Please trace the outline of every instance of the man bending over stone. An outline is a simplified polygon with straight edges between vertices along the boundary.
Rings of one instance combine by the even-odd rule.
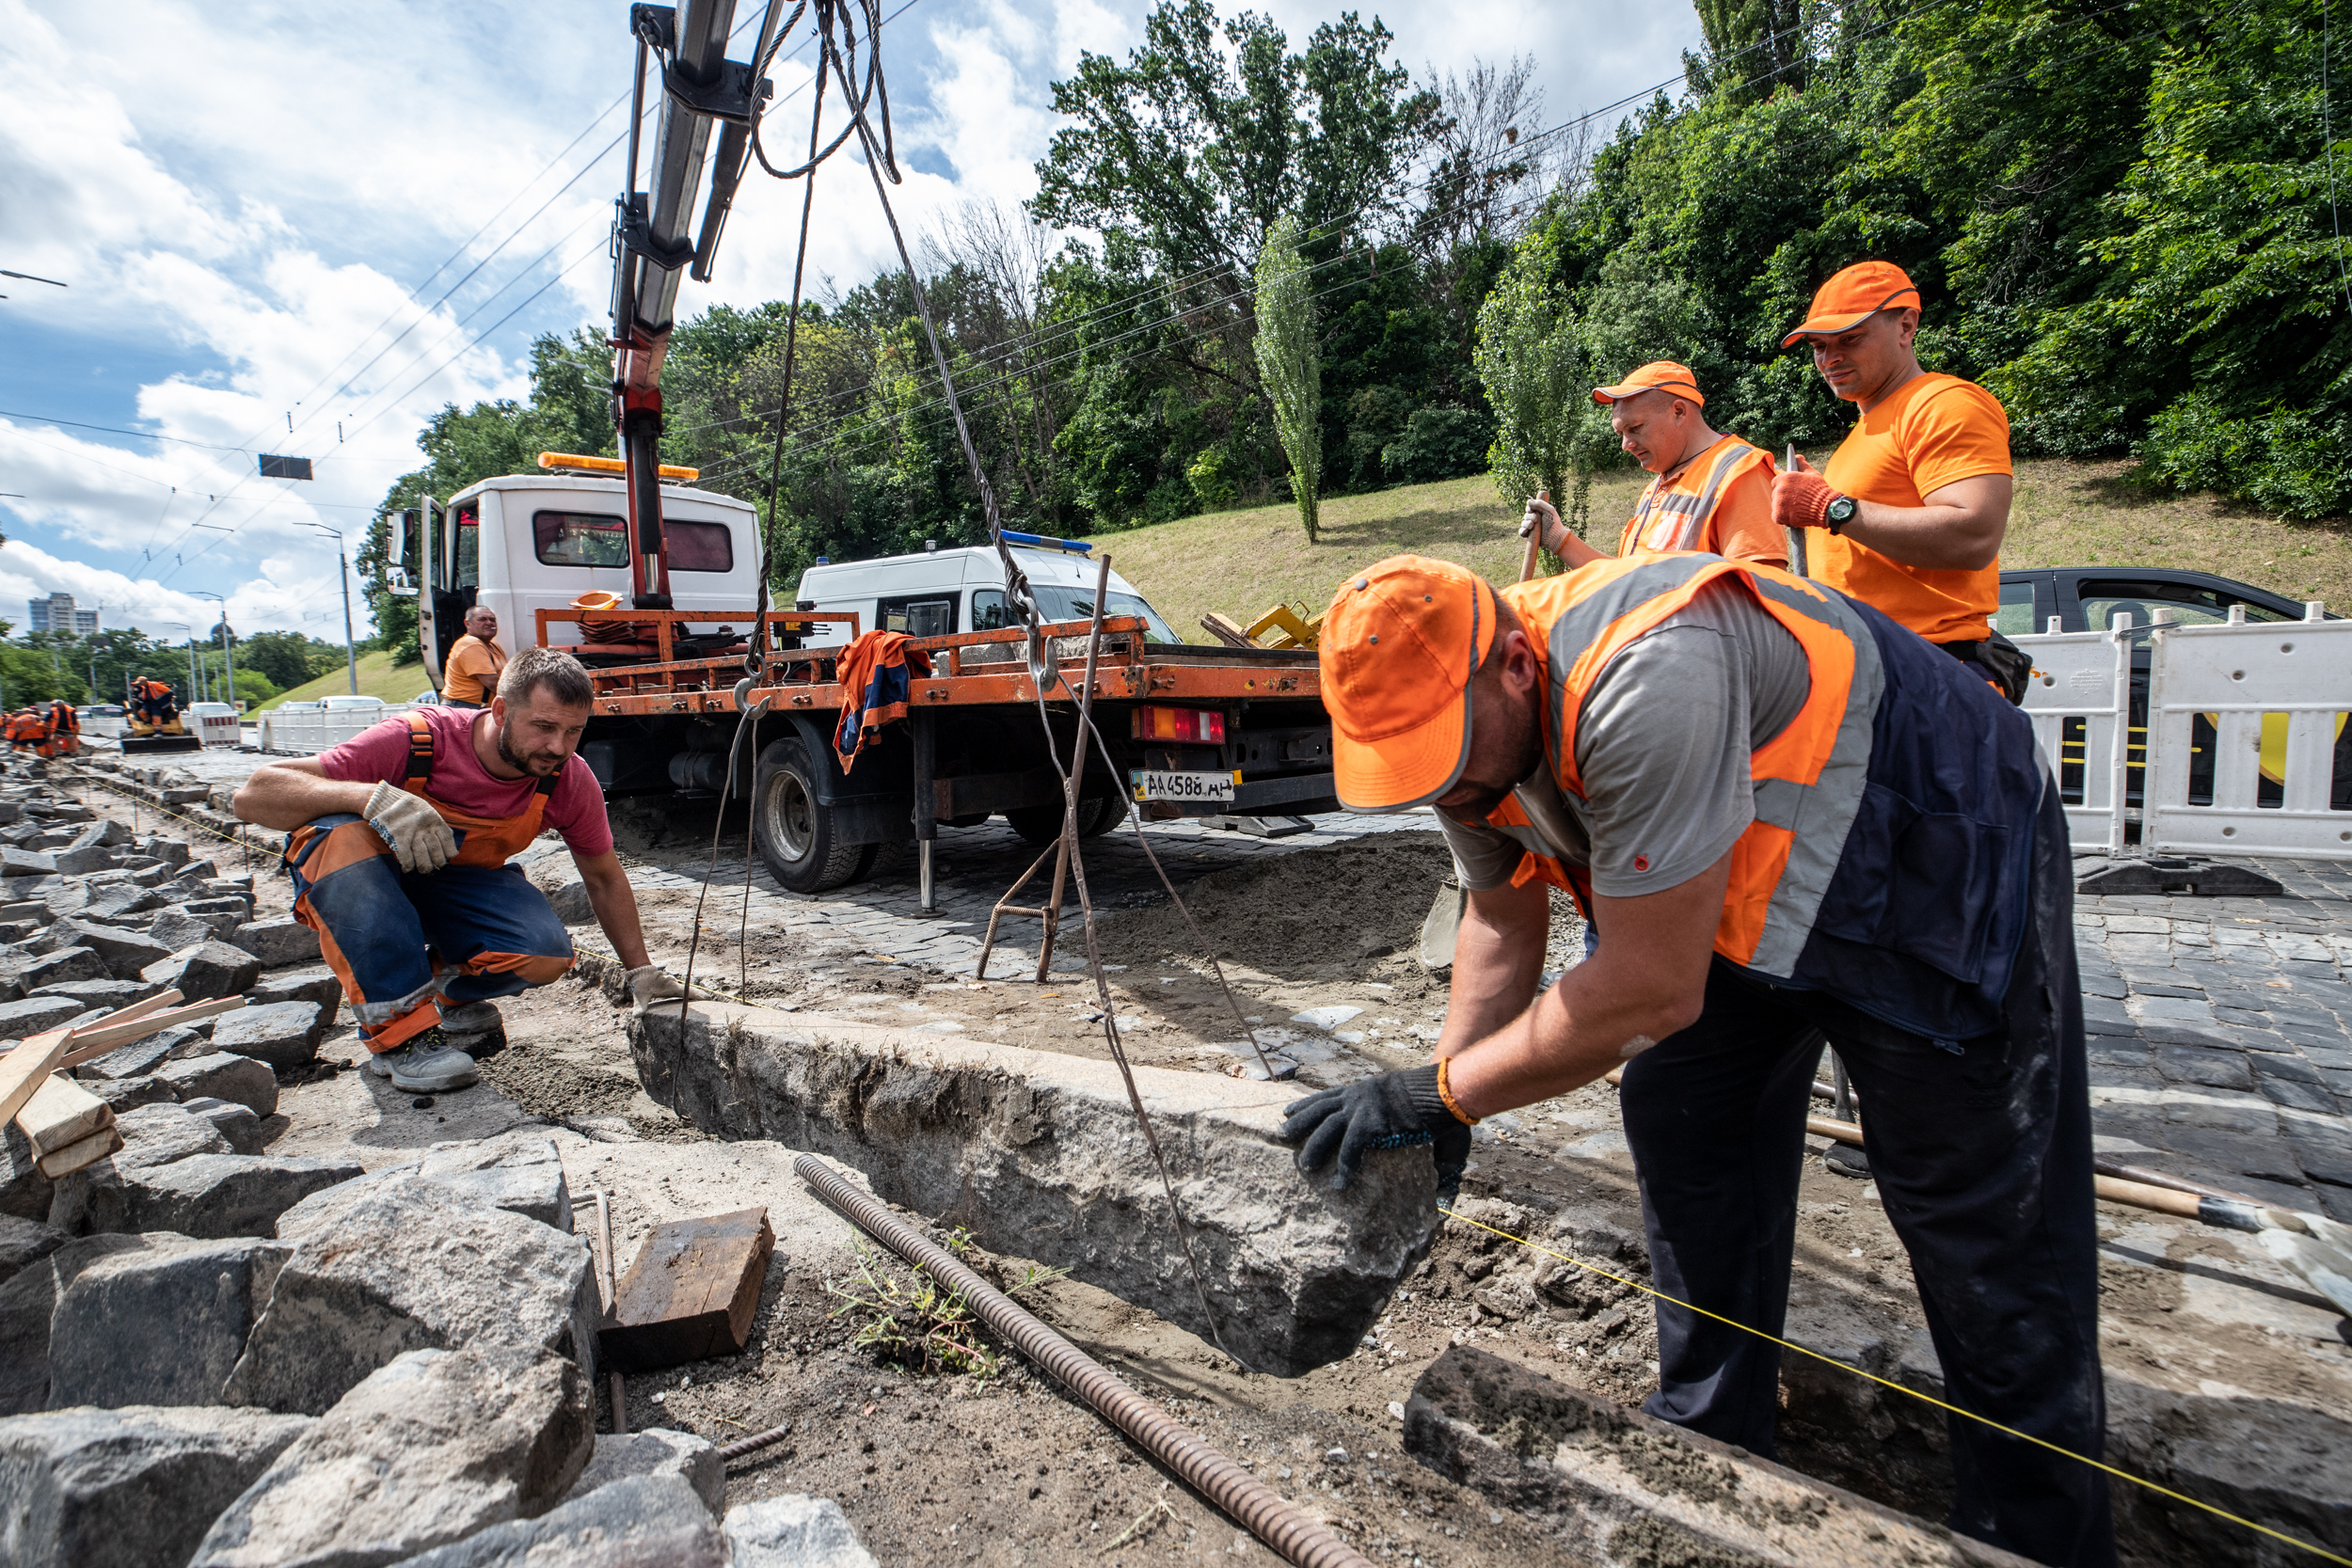
[[[278,761],[257,770],[236,793],[233,809],[243,820],[290,832],[284,857],[297,892],[294,917],[320,932],[323,955],[341,979],[372,1054],[368,1067],[404,1091],[429,1093],[462,1087],[477,1080],[475,1062],[459,1045],[485,1037],[500,1022],[491,1001],[553,981],[575,962],[568,933],[545,896],[508,861],[551,827],[572,853],[597,921],[628,973],[629,992],[639,1007],[683,992],[648,959],[634,895],[614,849],[601,789],[589,766],[575,754],[590,715],[593,685],[571,655],[532,647],[507,663],[487,708],[426,707],[389,719],[315,757]]]

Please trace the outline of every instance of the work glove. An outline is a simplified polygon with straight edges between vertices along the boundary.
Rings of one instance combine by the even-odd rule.
[[[1548,492],[1539,492],[1538,497],[1529,499],[1518,531],[1518,536],[1523,539],[1534,537],[1542,547],[1557,555],[1564,549],[1568,533],[1556,509],[1548,499]]]
[[[391,849],[403,872],[424,874],[439,870],[457,853],[454,833],[440,814],[421,797],[389,783],[377,783],[361,815]]]
[[[1438,1086],[1439,1066],[1392,1071],[1322,1091],[1289,1104],[1278,1138],[1298,1148],[1294,1163],[1309,1176],[1335,1166],[1328,1185],[1333,1191],[1344,1190],[1356,1176],[1367,1152],[1430,1144],[1436,1164],[1440,1203],[1450,1206],[1457,1196],[1471,1143],[1470,1125],[1449,1108]]]
[[[1820,529],[1827,527],[1827,507],[1840,495],[1800,457],[1796,461],[1803,466],[1775,475],[1772,484],[1772,522],[1785,529]]]
[[[687,989],[666,974],[658,965],[649,964],[628,970],[626,976],[627,988],[635,1011],[641,1015],[656,1005],[664,1002],[679,1002],[689,999]],[[691,1000],[708,1000],[707,993],[695,987]]]

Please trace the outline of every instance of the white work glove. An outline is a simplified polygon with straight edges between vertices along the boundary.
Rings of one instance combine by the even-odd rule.
[[[626,978],[628,993],[636,1012],[642,1014],[658,1003],[687,1000],[688,993],[685,988],[666,974],[658,965],[648,964],[627,971]],[[708,1000],[707,994],[697,987],[692,993],[692,1000]]]
[[[1547,499],[1549,493],[1539,492],[1538,497],[1529,499],[1518,531],[1520,538],[1535,537],[1541,546],[1556,555],[1564,549],[1568,534],[1556,510]]]
[[[443,867],[458,852],[454,834],[442,816],[423,798],[389,783],[377,783],[361,815],[391,849],[404,873],[432,873]]]

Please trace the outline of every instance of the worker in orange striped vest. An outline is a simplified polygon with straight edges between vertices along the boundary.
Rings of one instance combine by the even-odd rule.
[[[1436,1062],[1330,1088],[1292,1104],[1281,1132],[1305,1170],[1343,1186],[1373,1151],[1431,1146],[1440,1196],[1460,1180],[1477,1119],[1571,1091],[1616,1068],[1658,1290],[1660,1382],[1649,1413],[1770,1457],[1778,1410],[1778,1345],[1784,1322],[1809,1096],[1823,1032],[1833,1037],[1871,1108],[1865,1133],[1882,1201],[1908,1250],[1952,1402],[2090,1460],[2104,1440],[2090,1132],[2066,821],[2027,721],[1971,670],[1865,604],[1774,568],[1698,554],[1634,555],[1497,591],[1460,565],[1394,557],[1345,583],[1325,617],[1318,651],[1339,800],[1353,811],[1436,807],[1468,895]],[[2114,1561],[2106,1493],[2098,1470],[1953,1417],[1954,1528],[2045,1563],[2106,1565]],[[1569,891],[1607,934],[1595,955],[1539,995],[1553,885]]]
[[[1775,468],[1771,455],[1740,438],[1710,429],[1704,415],[1705,398],[1689,368],[1669,360],[1644,365],[1617,385],[1593,388],[1592,400],[1610,408],[1611,423],[1625,451],[1654,477],[1621,532],[1616,554],[1696,550],[1778,565],[1786,563],[1786,533],[1772,515],[1772,488]],[[1567,530],[1548,499],[1531,499],[1519,529],[1523,538],[1541,529],[1540,543],[1571,569],[1606,557]]]

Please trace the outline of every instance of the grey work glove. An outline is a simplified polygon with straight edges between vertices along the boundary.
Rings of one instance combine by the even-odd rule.
[[[1450,1206],[1457,1196],[1471,1143],[1470,1128],[1449,1109],[1438,1090],[1437,1065],[1392,1071],[1317,1093],[1288,1104],[1278,1138],[1299,1148],[1294,1161],[1301,1171],[1311,1175],[1335,1165],[1329,1187],[1345,1190],[1370,1151],[1430,1145],[1436,1164],[1440,1202]]]
[[[389,783],[377,783],[361,815],[391,849],[403,872],[423,874],[440,870],[458,852],[455,837],[448,823],[425,799]]]
[[[641,1015],[656,1004],[687,1000],[689,993],[685,988],[666,974],[658,965],[648,964],[628,970],[626,976],[628,990],[635,1011]],[[708,994],[700,988],[694,988],[691,1000],[708,1000]]]
[[[1534,537],[1541,546],[1556,555],[1563,551],[1569,535],[1555,507],[1549,502],[1547,492],[1528,500],[1518,530],[1518,536],[1523,539]]]

